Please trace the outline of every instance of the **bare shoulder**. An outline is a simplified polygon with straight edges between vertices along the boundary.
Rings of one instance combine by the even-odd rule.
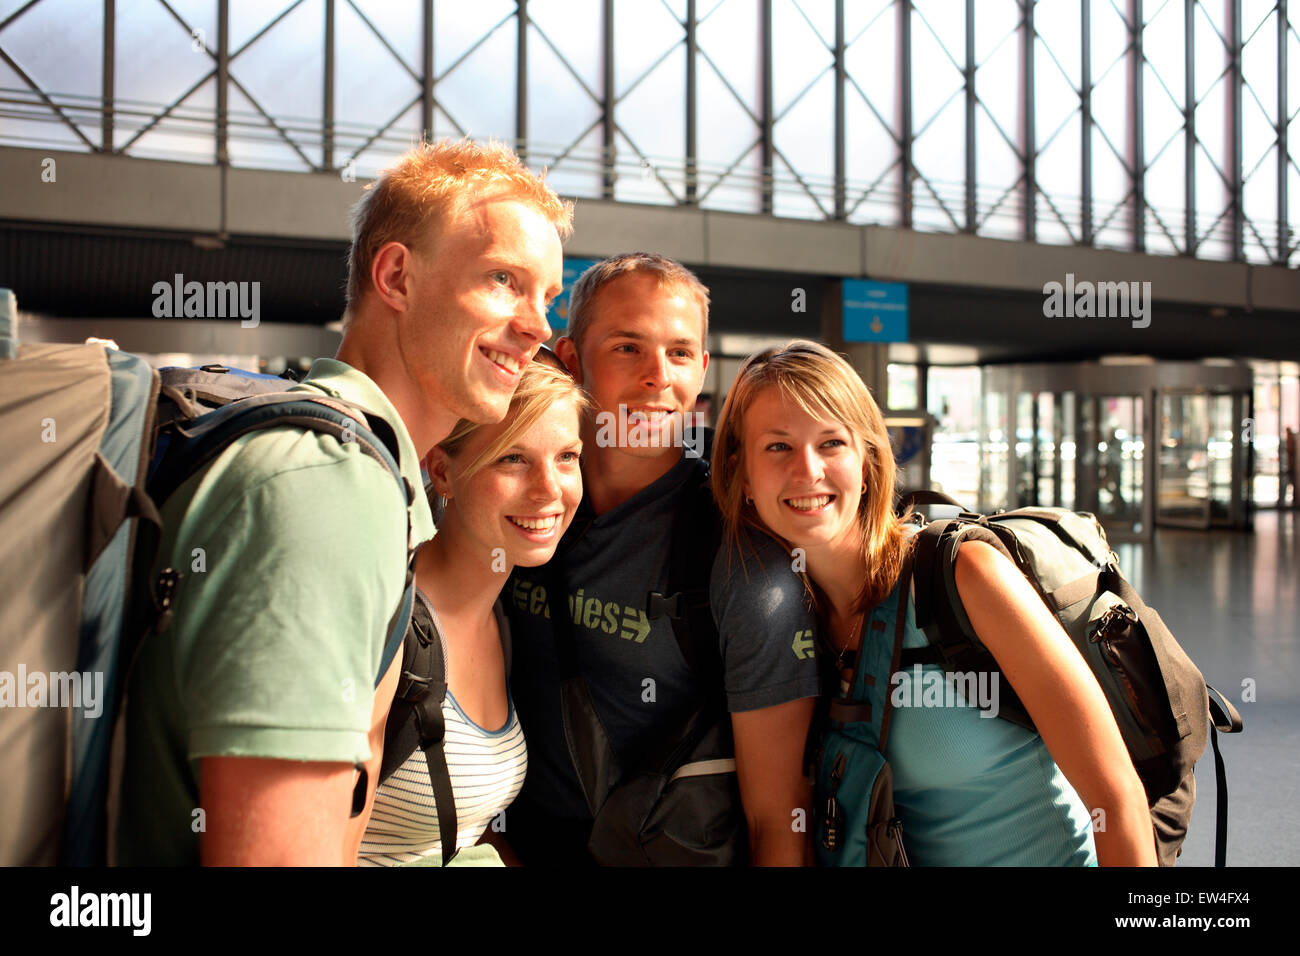
[[[955,569],[959,590],[966,591],[968,587],[975,590],[987,590],[1021,575],[1019,571],[1011,561],[994,547],[983,541],[971,540],[962,543],[957,554]]]

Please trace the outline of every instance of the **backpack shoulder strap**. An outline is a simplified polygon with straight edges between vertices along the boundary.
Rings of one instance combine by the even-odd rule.
[[[367,414],[344,403],[299,392],[274,392],[256,395],[228,404],[193,421],[177,422],[169,430],[167,446],[156,453],[149,478],[150,497],[161,506],[177,488],[211,462],[239,438],[256,431],[285,426],[294,426],[333,436],[341,442],[355,441],[363,452],[383,465],[395,480],[403,497],[407,524],[407,575],[402,599],[389,622],[387,638],[375,682],[377,688],[402,643],[412,606],[414,552],[410,545],[410,507],[416,492],[400,472],[400,448],[394,428],[380,417]],[[156,619],[153,627],[157,632],[165,629],[170,620],[170,591],[174,590],[177,573],[169,568],[155,585],[151,596]]]
[[[931,522],[916,534],[915,556],[916,594],[916,622],[929,641],[928,647],[903,649],[900,663],[905,670],[917,665],[936,664],[948,671],[974,672],[1000,670],[996,660],[976,635],[962,604],[955,577],[956,561],[960,547],[966,540],[979,540],[997,549],[1021,567],[1002,537],[1010,531],[990,525],[982,516],[964,513],[956,518]],[[1004,685],[1000,716],[1030,730],[1035,729],[1023,706],[1009,685]]]
[[[868,733],[871,743],[883,754],[887,743],[893,709],[891,689],[893,675],[905,666],[903,644],[906,631],[907,610],[915,575],[914,553],[910,550],[903,560],[897,585],[897,599],[893,640],[888,653],[883,654],[873,649],[867,653],[868,629],[874,624],[883,629],[886,625],[870,611],[863,616],[859,650],[854,668],[854,684],[848,697],[831,696],[827,702],[825,720],[837,725],[858,724]],[[879,731],[875,730],[875,713],[880,712]]]
[[[427,597],[417,589],[414,609],[404,637],[402,671],[386,724],[380,782],[389,778],[418,748],[424,752],[437,811],[443,866],[457,854],[458,821],[454,795],[445,753],[445,724],[443,706],[447,693],[445,642],[438,628],[436,616]]]
[[[690,479],[673,523],[666,582],[663,593],[652,591],[647,594],[646,613],[650,620],[668,614],[682,655],[702,688],[721,688],[723,676],[717,629],[712,617],[709,594],[712,566],[722,540],[721,517],[712,499],[708,467],[701,467]]]

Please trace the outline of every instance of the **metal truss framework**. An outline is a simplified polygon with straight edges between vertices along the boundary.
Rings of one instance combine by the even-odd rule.
[[[1179,255],[1199,256],[1209,236],[1225,243],[1231,260],[1292,264],[1299,244],[1289,221],[1291,172],[1300,172],[1288,133],[1300,105],[1288,102],[1288,48],[1300,35],[1289,8],[1298,0],[1276,0],[1258,22],[1243,22],[1243,0],[1079,0],[1078,71],[1070,72],[1035,23],[1047,0],[1015,0],[1018,22],[978,60],[976,0],[964,1],[964,49],[950,50],[920,1],[885,2],[852,37],[846,32],[846,0],[834,0],[833,30],[818,26],[799,0],[658,0],[682,29],[679,38],[621,91],[615,86],[615,0],[600,0],[600,81],[595,89],[532,16],[528,0],[519,0],[451,63],[434,68],[435,0],[420,0],[420,63],[410,64],[355,0],[324,0],[322,108],[318,124],[274,117],[231,70],[240,57],[307,0],[294,0],[236,48],[230,48],[230,0],[216,0],[216,45],[198,40],[212,67],[187,89],[131,130],[118,128],[117,117],[126,108],[114,97],[117,2],[103,0],[102,96],[92,106],[41,88],[21,66],[22,52],[5,49],[4,30],[43,2],[29,0],[0,21],[0,58],[28,89],[0,91],[0,118],[38,116],[67,126],[89,151],[128,155],[141,138],[164,123],[206,82],[216,79],[216,110],[207,117],[214,131],[213,163],[230,165],[230,136],[242,134],[228,107],[232,86],[260,115],[259,123],[296,155],[306,171],[340,170],[393,133],[403,116],[418,105],[421,135],[434,136],[436,110],[461,137],[475,128],[471,117],[456,117],[437,96],[438,86],[499,30],[515,29],[515,145],[529,163],[557,166],[580,155],[583,140],[599,127],[600,154],[585,160],[600,170],[600,198],[614,199],[621,175],[653,176],[668,204],[705,206],[722,183],[753,189],[758,212],[771,213],[778,190],[801,194],[827,220],[862,221],[866,204],[892,206],[894,224],[912,228],[919,204],[940,212],[952,231],[983,235],[994,216],[1014,215],[1023,239],[1037,242],[1044,216],[1073,243],[1096,246],[1100,233],[1120,221],[1130,249],[1145,252],[1149,236],[1161,235]],[[335,122],[336,11],[345,3],[419,90],[384,122],[361,131]],[[684,50],[684,156],[652,158],[635,143],[615,109],[678,49]],[[528,50],[540,41],[564,66],[597,111],[596,119],[566,146],[541,148],[530,130]],[[775,128],[828,73],[834,89],[827,144],[833,155],[832,176],[803,173],[776,143]],[[823,44],[830,62],[777,112],[773,92],[773,7],[791,6]],[[727,3],[757,3],[757,96],[747,99],[699,37],[699,27]],[[703,164],[699,154],[699,73],[710,70],[754,127],[731,162]],[[964,101],[964,178],[959,195],[916,167],[915,142],[959,96]],[[884,17],[893,17],[897,52],[892,102],[881,102],[846,65],[853,46]],[[848,164],[848,103],[858,97],[891,141],[895,160],[868,182],[852,178]],[[963,81],[931,115],[916,115],[913,105],[917,72],[932,66],[912,61],[916,31],[927,31]],[[1018,50],[1021,100],[1018,127],[1007,129],[982,96],[977,79],[990,58],[1007,48]],[[1172,89],[1144,50],[1153,23],[1171,3],[1183,6],[1183,90]],[[1068,125],[1077,122],[1080,133],[1078,197],[1050,196],[1040,183],[1039,159]],[[1157,160],[1180,141],[1184,158],[1183,209],[1157,209],[1147,201],[1148,174]],[[993,196],[977,177],[980,119],[1015,156],[1016,179]],[[1073,92],[1073,108],[1054,130],[1037,129],[1036,70],[1058,71]],[[1246,49],[1266,27],[1276,38],[1276,88],[1268,104],[1243,74]],[[1096,9],[1122,20],[1127,42],[1110,64],[1094,63],[1091,43]],[[1093,93],[1112,71],[1127,72],[1127,115],[1117,136],[1118,118],[1094,112]],[[1123,168],[1128,190],[1117,200],[1094,196],[1094,145],[1097,141]],[[1169,97],[1183,122],[1164,142],[1147,142],[1144,113],[1152,97]],[[1243,151],[1243,112],[1254,103],[1266,118],[1274,138],[1250,169]],[[1275,173],[1276,215],[1272,222],[1245,214],[1245,184]],[[1198,94],[1196,52],[1208,37],[1223,48],[1223,71]],[[1213,96],[1224,104],[1225,129],[1199,130],[1197,109]],[[1220,180],[1227,202],[1205,210],[1197,179],[1207,175]],[[202,36],[167,0],[156,0],[185,35]],[[1226,163],[1205,142],[1226,130]],[[758,176],[737,170],[758,149]],[[621,136],[635,155],[620,157],[616,142]],[[98,144],[85,133],[93,120],[100,126]]]

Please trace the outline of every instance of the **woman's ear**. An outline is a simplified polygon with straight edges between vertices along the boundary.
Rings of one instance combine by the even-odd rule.
[[[440,496],[450,499],[452,495],[452,485],[450,475],[451,458],[440,446],[434,446],[425,459],[425,467],[434,489]]]
[[[739,464],[739,456],[737,452],[732,452],[727,456],[728,468],[732,475],[739,479],[742,493],[742,501],[748,500],[751,496],[751,492],[750,487]]]

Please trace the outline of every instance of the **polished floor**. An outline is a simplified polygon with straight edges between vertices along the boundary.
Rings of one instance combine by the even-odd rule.
[[[1300,865],[1300,555],[1300,511],[1267,511],[1256,513],[1254,533],[1157,529],[1154,545],[1127,544],[1115,546],[1124,572],[1149,605],[1154,606],[1208,681],[1233,702],[1245,722],[1245,733],[1219,738],[1227,770],[1229,795],[1228,866]],[[1198,800],[1179,866],[1211,866],[1214,858],[1215,780],[1213,756],[1209,747],[1196,768]]]

